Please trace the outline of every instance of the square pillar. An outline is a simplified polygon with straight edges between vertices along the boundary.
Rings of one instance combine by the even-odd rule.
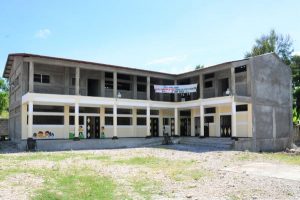
[[[33,127],[32,129],[33,123],[33,102],[30,101],[28,104],[28,130],[27,132],[28,138],[32,138],[33,136]]]
[[[199,95],[200,93],[199,98],[202,99],[203,99],[203,76],[201,73],[199,76]]]
[[[64,135],[66,139],[69,138],[70,127],[69,126],[69,107],[70,106],[66,105],[64,107]]]
[[[216,106],[215,122],[216,128],[216,136],[219,137],[221,136],[220,123],[220,106]]]
[[[233,97],[236,93],[235,78],[235,67],[232,66],[231,69],[231,95],[233,95]]]
[[[28,137],[27,132],[28,134],[27,118],[28,118],[27,108],[27,104],[22,104],[21,120],[21,127],[22,125],[21,131],[22,135],[21,137],[22,139],[26,139]]]
[[[252,137],[252,121],[253,123],[252,116],[252,104],[249,103],[248,106],[248,112],[247,110],[248,116],[248,137]]]
[[[113,138],[111,139],[118,139],[117,126],[117,107],[116,102],[113,106]]]
[[[133,132],[134,136],[137,136],[137,129],[136,131],[137,125],[137,108],[133,107],[135,108],[132,108],[132,120]]]
[[[204,137],[204,106],[202,105],[200,105],[200,137]]]
[[[151,100],[151,98],[150,91],[151,93],[150,88],[150,84],[151,84],[150,80],[150,76],[147,76],[147,100]]]
[[[175,133],[174,132],[175,137],[178,137],[179,135],[178,128],[179,124],[178,123],[178,108],[175,108],[174,111],[174,119]]]
[[[191,130],[190,128],[191,132],[191,136],[195,136],[195,124],[194,113],[194,109],[191,109],[191,120],[190,118],[191,122]]]
[[[75,82],[75,95],[80,95],[80,68],[78,67],[76,67]]]
[[[103,70],[100,75],[100,85],[101,91],[100,89],[101,94],[100,92],[101,97],[105,97],[105,73]]]
[[[79,104],[77,103],[75,103],[75,112],[74,121],[75,131],[75,135],[74,140],[79,140]]]
[[[137,76],[135,75],[133,75],[133,99],[137,99]]]
[[[29,92],[32,93],[34,92],[34,62],[30,61],[29,64]]]
[[[101,106],[100,109],[100,129],[101,131],[101,127],[105,127],[105,110],[104,106]]]
[[[235,103],[233,98],[232,101],[231,109],[232,109],[231,115],[232,113],[231,119],[232,121],[231,126],[231,133],[232,137],[237,137],[236,130],[236,101]]]
[[[115,70],[113,73],[113,97],[116,98],[117,98],[117,73]]]
[[[151,136],[151,127],[149,126],[151,126],[150,111],[150,107],[148,104],[146,112],[146,121],[147,131],[146,138],[152,137]]]
[[[175,92],[174,94],[174,101],[177,102],[178,100],[178,96]],[[177,80],[174,80],[174,85],[177,85]]]
[[[68,67],[65,67],[64,74],[64,84],[65,82],[64,87],[64,94],[69,94],[69,85],[70,79],[69,74],[70,76],[69,69]]]

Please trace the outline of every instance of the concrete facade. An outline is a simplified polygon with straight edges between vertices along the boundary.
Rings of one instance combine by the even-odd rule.
[[[271,53],[247,59],[229,62],[177,75],[90,62],[27,54],[9,54],[3,77],[8,78],[10,85],[10,108],[9,133],[12,140],[23,143],[27,138],[32,137],[42,140],[58,140],[62,141],[74,138],[99,138],[103,127],[106,138],[125,138],[160,137],[165,132],[172,136],[209,137],[227,137],[235,139],[235,148],[241,150],[248,149],[254,151],[277,151],[286,148],[289,144],[292,132],[292,121],[291,72],[288,66],[282,63],[277,55]],[[154,84],[164,85],[183,85],[198,83],[197,92],[190,94],[156,94],[153,88]]]

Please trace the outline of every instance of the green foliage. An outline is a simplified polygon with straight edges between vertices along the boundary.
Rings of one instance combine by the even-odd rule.
[[[3,79],[0,78],[0,116],[4,111],[8,111],[9,102],[8,100],[9,96],[8,91],[8,87],[7,82]]]
[[[256,39],[255,44],[252,48],[251,51],[246,53],[245,57],[248,57],[260,55],[267,53],[275,52],[282,60],[285,64],[290,65],[293,51],[293,47],[292,49],[293,44],[291,39],[289,35],[285,36],[278,34],[272,29],[269,34],[265,35],[262,35],[260,38]]]
[[[198,70],[204,68],[204,65],[200,65],[200,64],[196,66],[195,69],[196,70]]]

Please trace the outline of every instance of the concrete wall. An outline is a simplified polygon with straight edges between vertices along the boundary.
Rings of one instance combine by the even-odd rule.
[[[253,117],[253,135],[254,137],[253,150],[258,151],[275,151],[282,150],[287,147],[292,130],[292,121],[291,108],[292,104],[291,91],[291,69],[283,63],[273,54],[267,54],[267,55],[250,58],[250,61],[252,65],[252,85]]]
[[[8,119],[0,119],[0,136],[4,135],[8,135],[8,122],[9,124]]]

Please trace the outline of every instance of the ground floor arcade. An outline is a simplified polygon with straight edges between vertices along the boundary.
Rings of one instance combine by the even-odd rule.
[[[225,137],[252,137],[252,106],[249,99],[230,96],[207,99],[202,99],[185,102],[163,102],[140,100],[79,96],[71,95],[59,95],[28,93],[22,97],[22,139],[26,139],[32,137],[39,139],[68,139],[79,138],[84,139],[134,137],[157,137],[166,134],[173,136]]]

